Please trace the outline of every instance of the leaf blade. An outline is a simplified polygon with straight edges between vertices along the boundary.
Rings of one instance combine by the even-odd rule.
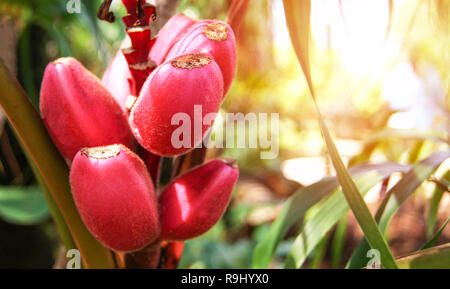
[[[312,81],[309,56],[310,21],[311,4],[310,0],[283,0],[284,9],[289,33],[292,44],[293,44],[296,55],[301,65],[301,67],[314,100],[316,99]]]
[[[396,259],[400,269],[450,269],[450,242],[442,245],[433,247],[425,250],[416,252],[400,258]]]
[[[300,218],[315,204],[338,189],[338,183],[336,177],[328,177],[318,182],[306,187],[300,189],[296,192],[286,201],[280,214],[270,227],[269,231],[257,245],[254,251],[253,260],[253,268],[257,269],[263,268],[267,268],[280,242],[285,235],[290,226]],[[358,177],[371,179],[378,175],[380,180],[388,176],[394,172],[403,171],[407,171],[410,167],[391,163],[382,163],[380,164],[364,164],[353,167],[350,171],[355,177]]]
[[[338,179],[345,197],[357,220],[365,236],[372,248],[379,250],[382,264],[387,268],[397,268],[396,264],[386,241],[383,237],[375,221],[351,177],[342,161],[335,145],[331,137],[317,103],[312,81],[309,58],[310,19],[311,4],[311,0],[283,0],[287,24],[292,43],[308,84],[310,92],[314,102],[319,122],[324,139],[331,157],[332,163],[336,171]]]
[[[424,250],[432,247],[441,234],[442,232],[445,228],[450,220],[450,218],[449,216],[440,228],[427,243],[423,246],[422,246],[420,250]]]
[[[318,208],[318,212],[306,222],[302,231],[296,238],[287,257],[285,268],[300,268],[308,256],[318,243],[323,236],[334,226],[334,224],[344,217],[349,208],[349,207],[341,190],[331,196]],[[356,177],[356,184],[363,195],[377,183],[381,181],[395,171],[374,171],[366,173]],[[396,171],[403,170],[407,167],[398,167]]]
[[[436,186],[432,197],[430,201],[428,217],[427,222],[427,236],[431,236],[435,226],[438,211],[440,202],[445,191],[440,186]],[[449,182],[450,180],[450,170],[449,170],[442,176],[441,181]]]
[[[443,151],[434,153],[411,168],[411,169],[395,186],[391,188],[383,202],[377,211],[376,215],[376,219],[382,232],[385,232],[392,217],[403,202],[417,189],[419,185],[431,175],[443,161],[450,157],[450,151],[444,152]],[[365,266],[365,255],[369,247],[366,241],[362,239],[353,253],[347,265],[348,268],[360,268]]]
[[[21,225],[33,225],[38,224],[50,216],[49,210],[45,199],[41,191],[38,186],[24,187],[25,188],[15,187],[2,187],[0,189],[0,216],[11,223]]]

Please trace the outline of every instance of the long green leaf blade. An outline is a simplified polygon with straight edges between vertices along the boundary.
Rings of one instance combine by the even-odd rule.
[[[429,241],[423,246],[422,246],[420,250],[424,250],[432,247],[441,234],[442,232],[445,228],[450,220],[450,217],[448,217],[441,227]]]
[[[271,226],[268,233],[264,237],[261,242],[259,242],[255,249],[253,257],[253,268],[256,269],[267,268],[271,260],[275,253],[277,247],[289,228],[294,222],[298,221],[301,216],[303,216],[310,207],[332,192],[337,189],[338,184],[336,178],[328,178],[309,186],[301,189],[288,199],[284,205],[283,210]]]
[[[397,268],[394,258],[385,239],[384,238],[375,220],[372,216],[367,206],[342,161],[325,124],[322,117],[319,114],[319,118],[322,130],[332,161],[333,165],[335,168],[338,179],[345,197],[357,220],[363,232],[365,237],[371,248],[379,250],[381,259],[381,262],[385,268],[390,269]]]
[[[428,217],[427,222],[427,236],[431,236],[435,226],[438,210],[440,202],[445,191],[444,190],[441,186],[436,185],[435,189],[434,190],[433,195],[430,201]],[[450,182],[450,170],[449,170],[441,177],[441,181],[446,182]]]
[[[341,261],[342,255],[344,249],[347,229],[348,223],[348,216],[344,216],[340,221],[337,226],[336,229],[333,239],[333,241],[331,249],[331,268],[335,269],[339,267]]]
[[[322,238],[347,212],[349,208],[341,189],[331,196],[317,209],[317,213],[310,218],[305,224],[301,233],[297,236],[287,257],[285,267],[291,269],[296,268],[300,268],[306,260],[311,251],[315,248]],[[363,195],[376,184],[394,172],[407,169],[398,167],[398,170],[380,172],[374,171],[364,174],[355,178],[357,186]]]
[[[310,23],[310,18],[311,4],[310,0],[283,0],[283,2],[287,25],[291,41],[294,47],[295,52],[300,64],[313,98],[315,99],[315,95],[313,86],[310,66],[309,53]]]
[[[396,259],[398,266],[402,269],[450,269],[450,243],[447,243],[440,246],[433,247],[422,251],[416,252],[412,254]]]
[[[280,214],[272,224],[268,232],[256,246],[253,257],[253,268],[267,268],[271,261],[280,242],[283,238],[290,227],[303,216],[310,208],[321,200],[335,191],[338,187],[338,182],[336,177],[328,177],[316,183],[300,189],[295,193],[286,201]],[[393,163],[384,163],[380,164],[360,165],[353,167],[350,171],[353,176],[362,178],[369,181],[375,180],[380,180],[390,175],[395,172],[402,171],[407,171],[409,167],[400,165]],[[334,208],[340,205],[346,206],[343,196],[339,194],[340,202],[332,204],[330,210],[335,213]],[[331,227],[339,218],[337,218],[331,222]]]
[[[413,194],[423,181],[427,179],[437,168],[445,160],[450,157],[450,151],[443,151],[434,153],[414,166],[387,194],[384,201],[380,206],[376,214],[376,219],[382,232],[385,232],[392,217],[404,201],[412,194]],[[368,243],[363,238],[351,256],[347,268],[360,268],[364,267],[367,261],[365,256],[368,249],[370,249]]]
[[[318,116],[319,122],[324,139],[331,157],[332,162],[337,174],[338,179],[345,197],[357,220],[365,236],[372,248],[379,250],[381,258],[381,263],[387,268],[397,268],[395,261],[386,242],[369,210],[351,177],[342,161],[329,133],[328,129],[318,107],[312,82],[309,59],[310,16],[311,4],[310,0],[283,0],[287,24],[290,35],[296,54],[306,78],[311,94],[313,98]]]

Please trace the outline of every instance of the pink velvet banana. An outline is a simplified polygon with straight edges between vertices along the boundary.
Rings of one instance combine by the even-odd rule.
[[[234,160],[226,159],[217,159],[199,166],[189,171],[172,181],[164,190],[159,199],[161,227],[160,240],[180,241],[190,239],[198,236],[209,230],[222,216],[229,202],[232,190],[238,178],[239,172],[236,164]]]
[[[72,58],[61,58],[48,65],[45,71],[41,88],[40,99],[40,110],[45,125],[54,143],[64,157],[71,161],[77,152],[83,147],[90,147],[113,144],[124,144],[130,148],[134,146],[135,141],[129,127],[126,116],[118,104],[105,87],[101,83],[98,78],[88,71],[76,60]]]
[[[223,92],[223,79],[219,68],[209,55],[203,54],[187,54],[165,62],[153,71],[145,83],[130,115],[130,125],[135,136],[141,145],[147,150],[155,154],[163,156],[171,156],[183,154],[191,150],[197,145],[201,143],[206,133],[213,123],[203,123],[205,115],[218,112],[221,103]],[[196,122],[200,124],[196,130]]]
[[[144,162],[135,154],[123,145],[112,145],[102,147],[84,148],[75,156],[70,173],[70,182],[74,199],[79,212],[85,224],[94,237],[106,247],[119,251],[134,251],[144,248],[158,237],[160,230],[157,206],[157,199],[153,184]]]
[[[223,75],[224,85],[224,96],[228,91],[234,77],[237,63],[236,60],[236,43],[234,34],[230,26],[223,21],[215,20],[205,20],[193,25],[189,29],[184,35],[171,49],[166,58],[166,60],[187,53],[205,53],[211,55],[220,68]]]
[[[150,58],[156,65],[160,65],[164,60],[172,47],[184,34],[196,21],[180,13],[172,16],[162,28],[156,36],[156,40],[149,54]]]
[[[108,90],[120,105],[124,112],[128,112],[127,106],[127,102],[129,97],[132,93],[130,84],[132,77],[129,69],[128,64],[122,52],[123,51],[119,51],[114,58],[105,71],[102,78],[102,83]]]

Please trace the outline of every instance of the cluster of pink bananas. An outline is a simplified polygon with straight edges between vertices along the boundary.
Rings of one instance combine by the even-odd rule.
[[[174,148],[171,142],[171,136],[176,127],[171,124],[171,116],[181,112],[194,118],[194,105],[201,105],[203,115],[218,111],[234,76],[236,64],[236,53],[234,33],[225,22],[210,20],[197,22],[180,14],[172,17],[155,38],[150,40],[148,25],[132,25],[130,18],[137,18],[139,13],[151,13],[155,9],[144,6],[144,10],[138,13],[130,8],[129,14],[122,20],[131,22],[127,30],[132,42],[132,48],[120,51],[106,71],[102,82],[73,58],[61,58],[48,65],[45,71],[41,89],[40,103],[41,115],[52,140],[71,166],[70,181],[74,199],[82,219],[92,234],[105,246],[114,250],[126,252],[139,250],[161,241],[180,241],[196,237],[206,232],[220,219],[229,202],[232,189],[238,177],[238,169],[233,160],[217,159],[196,167],[176,178],[163,189],[158,198],[156,191],[158,165],[161,156],[176,156],[188,152],[203,140],[211,125],[204,125],[202,129],[203,135],[196,137],[192,130],[191,148]],[[146,56],[142,58],[142,51],[146,51]]]

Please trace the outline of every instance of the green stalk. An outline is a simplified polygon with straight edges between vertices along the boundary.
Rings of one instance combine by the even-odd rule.
[[[69,250],[76,247],[75,241],[73,239],[69,229],[66,224],[60,211],[57,205],[52,197],[50,192],[42,176],[22,143],[20,142],[22,148],[32,169],[32,170],[36,177],[47,202],[50,211],[59,233],[60,238],[63,243],[66,250]]]
[[[74,241],[82,256],[85,268],[114,268],[114,263],[112,257],[109,251],[98,242],[89,232],[82,221],[75,206],[70,190],[69,179],[69,172],[66,164],[49,137],[38,114],[31,104],[25,93],[13,76],[12,77],[1,60],[0,62],[0,105],[9,121],[23,145],[27,153],[39,172],[50,193],[46,198],[52,198],[57,206],[64,220],[60,220],[58,212],[52,212],[53,216],[58,217],[57,223],[65,222],[72,235]],[[49,203],[50,209],[54,209],[53,203]]]

